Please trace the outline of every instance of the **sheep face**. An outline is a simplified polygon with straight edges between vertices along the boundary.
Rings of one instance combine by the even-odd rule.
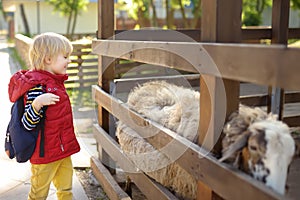
[[[223,152],[223,156],[220,161],[229,159],[235,166],[249,174],[258,180],[264,182],[267,186],[284,195],[285,189],[285,184],[289,166],[295,152],[295,143],[290,134],[288,126],[280,121],[272,119],[264,119],[253,123],[243,132],[239,134],[235,134],[235,139]],[[227,135],[230,130],[227,126]],[[232,158],[234,154],[235,159]]]
[[[251,134],[248,140],[247,148],[250,156],[248,160],[248,164],[251,175],[258,180],[262,181],[268,186],[272,188],[283,195],[285,191],[285,184],[287,176],[289,166],[291,162],[295,152],[295,143],[293,139],[290,134],[289,129],[287,125],[279,121],[266,120],[264,121],[257,122],[248,127]]]

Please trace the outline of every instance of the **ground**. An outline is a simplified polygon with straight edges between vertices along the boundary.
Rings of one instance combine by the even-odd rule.
[[[109,199],[98,182],[94,182],[96,181],[92,174],[91,170],[88,168],[84,169],[75,169],[76,174],[84,189],[89,199],[90,200],[109,200]]]
[[[78,168],[76,169],[75,170],[76,174],[84,189],[89,199],[90,200],[109,200],[109,199],[104,191],[96,179],[93,175],[91,169],[89,168],[82,169]],[[135,200],[145,200],[147,199],[136,186],[137,185],[132,184],[132,199]],[[120,188],[124,188],[125,183],[123,182],[118,184],[122,187]]]

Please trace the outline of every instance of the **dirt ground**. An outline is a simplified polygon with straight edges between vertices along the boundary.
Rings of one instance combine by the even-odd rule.
[[[106,194],[103,189],[100,185],[96,179],[93,175],[91,169],[87,168],[85,169],[75,169],[76,174],[84,189],[89,199],[90,200],[109,200],[108,196]],[[136,186],[137,185],[132,184],[132,199],[135,200],[147,200],[147,199]],[[119,183],[119,185],[122,187],[120,188],[124,188],[125,184],[124,182]]]
[[[90,169],[88,168],[86,169],[77,169],[75,170],[76,174],[84,189],[89,199],[90,200],[109,200],[109,199],[98,182],[95,182],[95,180],[92,176],[92,173]]]

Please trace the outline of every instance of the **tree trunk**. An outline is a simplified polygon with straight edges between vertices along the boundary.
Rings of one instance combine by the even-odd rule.
[[[25,30],[25,34],[29,36],[31,35],[28,23],[25,12],[24,7],[24,5],[22,4],[20,4],[20,8],[21,16],[24,26]]]
[[[169,30],[171,27],[170,19],[169,4],[169,0],[165,0],[166,10],[166,25]]]
[[[73,18],[73,22],[71,34],[70,38],[72,38],[74,34],[77,21],[78,12],[79,11],[75,10]]]
[[[71,22],[72,20],[73,12],[72,10],[68,18],[67,26],[67,30],[66,34],[69,38],[70,32]]]
[[[186,17],[184,7],[182,3],[182,0],[178,0],[178,1],[180,8],[180,12],[181,10],[182,17],[184,24],[184,28],[188,28],[189,27]]]
[[[158,26],[158,22],[157,18],[156,7],[153,0],[150,0],[153,11],[153,17],[152,15],[153,19],[152,17],[153,21],[153,26],[156,27]]]
[[[195,6],[193,13],[194,18],[192,19],[191,24],[191,28],[195,29],[196,28],[200,28],[199,24],[201,23],[198,23],[202,21],[200,21],[201,19],[201,0],[199,0],[198,4],[193,6]]]

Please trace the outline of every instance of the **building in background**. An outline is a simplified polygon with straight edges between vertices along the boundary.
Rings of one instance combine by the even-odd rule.
[[[39,34],[37,33],[42,32],[50,32],[48,31],[56,32],[62,34],[66,33],[67,22],[67,18],[62,16],[58,13],[53,11],[53,6],[50,5],[43,0],[2,0],[4,11],[10,16],[9,23],[11,27],[8,29],[14,31],[14,33],[25,33],[25,28],[20,5],[23,4],[24,11],[27,21],[28,25],[31,35]],[[90,0],[86,11],[82,11],[82,13],[78,16],[75,31],[76,34],[96,33],[97,27],[97,0]],[[9,35],[13,35],[12,33]]]

